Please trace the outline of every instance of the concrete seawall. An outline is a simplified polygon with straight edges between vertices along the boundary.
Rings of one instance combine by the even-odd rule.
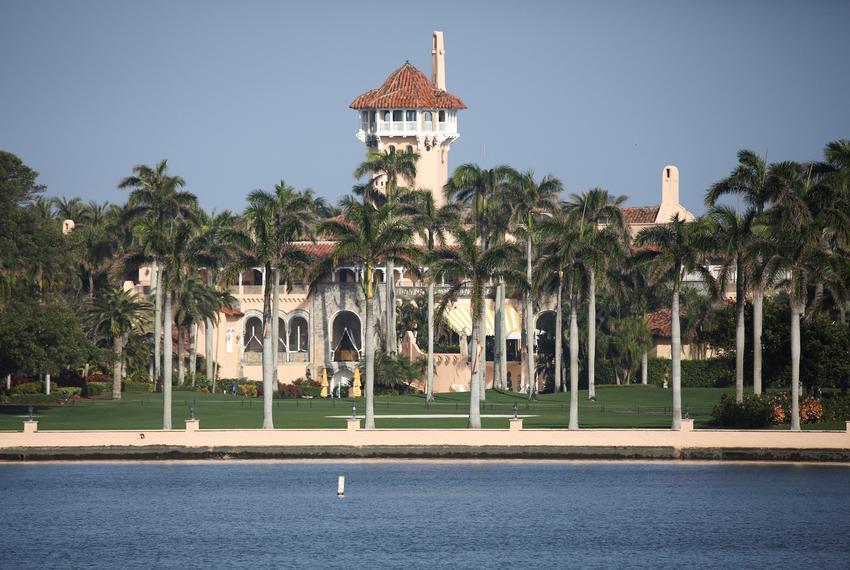
[[[0,432],[0,460],[178,459],[299,458],[420,458],[673,459],[819,461],[850,462],[850,421],[845,431],[711,430],[694,430],[692,420],[684,420],[682,430],[656,429],[584,429],[576,431],[557,429],[522,429],[522,419],[512,421],[508,430],[426,429],[389,429],[361,430],[359,420],[349,420],[346,429],[284,430],[200,429],[198,420],[188,420],[184,430],[38,431],[37,422],[25,422],[23,432]]]

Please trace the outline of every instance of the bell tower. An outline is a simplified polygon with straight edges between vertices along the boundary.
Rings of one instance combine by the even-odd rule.
[[[467,108],[459,98],[445,91],[445,52],[442,32],[434,31],[432,37],[432,72],[430,80],[408,61],[390,75],[380,87],[366,92],[355,99],[349,107],[358,111],[358,123],[357,138],[366,145],[368,151],[387,152],[418,152],[416,189],[428,189],[434,194],[436,204],[442,205],[445,201],[443,187],[448,179],[448,155],[451,145],[459,136],[457,125],[457,111]],[[383,184],[379,179],[378,186]]]

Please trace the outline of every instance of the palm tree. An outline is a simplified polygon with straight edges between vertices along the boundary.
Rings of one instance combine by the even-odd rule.
[[[760,216],[771,201],[776,192],[770,172],[771,168],[763,157],[750,150],[742,149],[737,154],[738,164],[728,176],[712,185],[707,191],[705,200],[706,206],[714,206],[723,195],[735,194],[743,197],[748,207],[755,211],[756,216]],[[754,269],[753,290],[753,384],[755,394],[762,394],[762,333],[764,292],[767,285],[766,279],[767,275],[757,265]],[[759,259],[755,259],[754,263],[759,264]]]
[[[365,176],[369,177],[368,186],[374,191],[382,181],[387,201],[392,204],[397,200],[400,188],[399,183],[403,182],[407,184],[406,188],[414,188],[416,175],[416,163],[419,158],[419,154],[414,152],[396,152],[391,148],[385,152],[369,152],[366,161],[362,162],[355,170],[354,177],[359,180]],[[394,272],[394,261],[391,256],[386,262],[385,280],[386,284],[386,330],[385,347],[387,354],[393,354],[397,352],[397,343]]]
[[[791,397],[792,401],[791,430],[800,430],[799,401],[799,377],[801,353],[800,342],[800,319],[806,305],[808,285],[818,281],[822,270],[830,264],[829,254],[823,248],[822,236],[830,229],[825,225],[829,219],[840,220],[845,214],[826,204],[817,220],[812,211],[812,204],[818,201],[818,189],[812,185],[812,169],[795,162],[783,162],[775,164],[770,172],[778,190],[772,206],[766,213],[769,220],[767,231],[768,244],[766,257],[768,266],[773,271],[785,276],[784,283],[788,291],[791,316]]]
[[[707,218],[713,225],[712,231],[722,262],[720,281],[723,285],[730,280],[730,275],[734,274],[736,297],[735,302],[736,324],[736,400],[739,404],[743,401],[744,381],[745,319],[744,309],[750,276],[752,272],[750,255],[754,238],[753,226],[757,221],[757,212],[750,207],[742,217],[730,207],[715,205],[708,211]]]
[[[163,289],[160,285],[164,278],[163,270],[160,266],[162,253],[156,246],[162,242],[161,234],[167,231],[173,223],[179,219],[193,220],[197,209],[197,199],[194,194],[180,189],[186,184],[182,177],[169,175],[168,171],[167,160],[161,160],[152,167],[147,165],[138,165],[133,168],[133,175],[125,178],[119,182],[118,189],[132,188],[124,214],[124,221],[135,222],[146,219],[149,223],[146,231],[147,239],[141,245],[153,262],[151,281],[151,287],[155,291],[154,318],[154,367],[156,380],[161,380],[160,338],[162,334],[162,325]]]
[[[535,329],[533,305],[533,278],[532,271],[535,243],[537,238],[534,221],[545,212],[551,212],[557,203],[558,195],[563,189],[561,181],[556,177],[548,175],[539,181],[535,181],[533,171],[529,170],[514,176],[510,184],[512,195],[512,208],[511,213],[512,231],[516,237],[524,239],[526,243],[525,261],[527,286],[524,297],[525,331],[525,347],[528,379],[529,383],[529,399],[533,398],[536,391],[534,356],[534,333]]]
[[[364,348],[366,395],[366,412],[365,429],[375,429],[374,403],[375,326],[373,305],[376,291],[375,269],[384,264],[391,257],[415,271],[415,259],[418,253],[411,245],[412,229],[408,219],[397,212],[397,205],[388,203],[379,208],[368,202],[364,203],[347,196],[341,200],[342,216],[322,221],[318,231],[334,239],[333,250],[328,258],[316,264],[311,272],[310,294],[314,293],[323,281],[341,264],[359,266],[363,272],[363,278],[360,283],[364,297],[363,310],[365,334]]]
[[[194,364],[196,354],[195,331],[198,323],[207,320],[215,319],[220,308],[221,299],[215,288],[205,283],[199,275],[190,274],[182,281],[180,290],[176,291],[176,301],[175,320],[178,332],[178,385],[183,385],[185,381],[185,348],[184,343],[187,332],[190,340],[189,353],[191,383],[195,385]]]
[[[263,265],[265,278],[263,309],[263,372],[264,410],[263,429],[274,429],[272,401],[277,370],[279,295],[282,268],[286,275],[288,284],[296,272],[305,270],[312,258],[294,243],[304,239],[315,217],[312,209],[313,201],[298,193],[282,181],[275,187],[275,193],[256,190],[249,194],[245,217],[249,224],[249,235],[244,237],[251,242],[244,265]]]
[[[418,190],[408,194],[404,200],[401,211],[410,217],[410,222],[417,234],[424,244],[425,250],[422,258],[427,266],[434,257],[436,244],[445,245],[447,232],[458,222],[459,212],[456,204],[450,203],[442,207],[437,206],[433,193],[427,190]],[[427,304],[427,318],[428,324],[426,401],[433,402],[434,356],[434,294],[436,282],[429,274],[428,279]]]
[[[112,399],[121,399],[121,392],[123,353],[128,337],[132,331],[141,329],[146,322],[146,315],[150,308],[149,303],[139,300],[134,294],[118,289],[108,289],[94,300],[88,311],[88,316],[95,334],[101,335],[104,339],[111,339],[113,344],[113,382]]]
[[[485,251],[478,240],[477,231],[459,228],[455,233],[456,247],[444,247],[437,250],[431,267],[432,279],[438,279],[449,276],[464,276],[452,285],[442,300],[439,309],[441,315],[448,304],[456,300],[461,290],[469,288],[470,296],[472,328],[472,349],[470,353],[470,398],[469,427],[473,429],[481,429],[480,405],[481,397],[480,383],[484,380],[484,372],[479,355],[484,352],[484,344],[481,337],[487,332],[482,326],[484,310],[484,296],[489,283],[494,279],[500,278],[510,282],[519,284],[522,279],[510,266],[511,259],[518,254],[517,248],[509,244],[499,244]]]
[[[699,272],[709,285],[713,287],[713,279],[703,264],[704,258],[709,243],[709,236],[702,221],[687,222],[676,214],[669,223],[643,229],[636,237],[635,245],[644,247],[633,256],[638,264],[647,264],[650,271],[650,279],[655,282],[668,281],[672,286],[671,319],[672,317],[671,348],[673,394],[672,429],[681,429],[681,346],[680,297],[683,279],[687,273]]]
[[[508,220],[504,213],[509,212],[512,200],[508,198],[512,181],[518,177],[518,173],[509,166],[503,165],[488,169],[484,169],[474,164],[469,163],[458,166],[444,188],[446,198],[469,207],[469,216],[464,222],[474,227],[482,247],[485,252],[492,242],[503,242]],[[495,325],[496,329],[493,385],[504,387],[506,383],[505,337],[503,329],[504,317],[504,283],[497,284]],[[482,354],[478,365],[486,376],[486,353]],[[485,399],[486,377],[480,383],[480,398]],[[486,331],[485,316],[482,312],[480,327]]]
[[[596,230],[601,224],[612,228],[616,231],[615,237],[624,244],[627,240],[627,230],[621,205],[627,200],[626,196],[611,196],[607,190],[597,187],[579,195],[573,194],[567,207],[571,212],[571,217],[578,220],[581,228],[588,227]],[[602,271],[608,258],[604,256],[599,256],[597,265],[589,266],[588,301],[588,399],[595,399],[595,363],[596,341],[596,279],[597,273]]]

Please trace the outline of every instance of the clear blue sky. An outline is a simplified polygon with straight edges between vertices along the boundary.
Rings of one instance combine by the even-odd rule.
[[[560,176],[571,193],[599,185],[631,197],[629,205],[656,204],[660,199],[660,172],[665,162],[679,165],[684,206],[701,213],[704,188],[734,167],[736,151],[743,146],[768,155],[770,160],[817,159],[827,141],[850,136],[850,1],[823,1],[459,2],[160,2],[3,0],[0,15],[0,148],[15,153],[39,172],[51,195],[123,202],[126,196],[115,185],[135,165],[168,157],[172,172],[183,176],[206,208],[241,210],[249,190],[272,187],[280,178],[335,200],[354,184],[351,173],[366,151],[355,138],[356,116],[347,104],[361,92],[376,87],[407,58],[429,76],[431,30],[445,31],[448,88],[470,107],[459,116],[460,138],[452,147],[450,168],[472,160],[490,165],[502,163]]]

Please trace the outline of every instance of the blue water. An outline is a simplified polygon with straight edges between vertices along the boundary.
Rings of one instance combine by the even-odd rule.
[[[0,464],[0,566],[6,568],[419,568],[432,567],[481,568],[619,568],[708,567],[729,568],[850,568],[850,467],[801,465],[613,463],[425,462],[319,463],[303,462]],[[337,475],[347,475],[346,498],[336,497]]]

